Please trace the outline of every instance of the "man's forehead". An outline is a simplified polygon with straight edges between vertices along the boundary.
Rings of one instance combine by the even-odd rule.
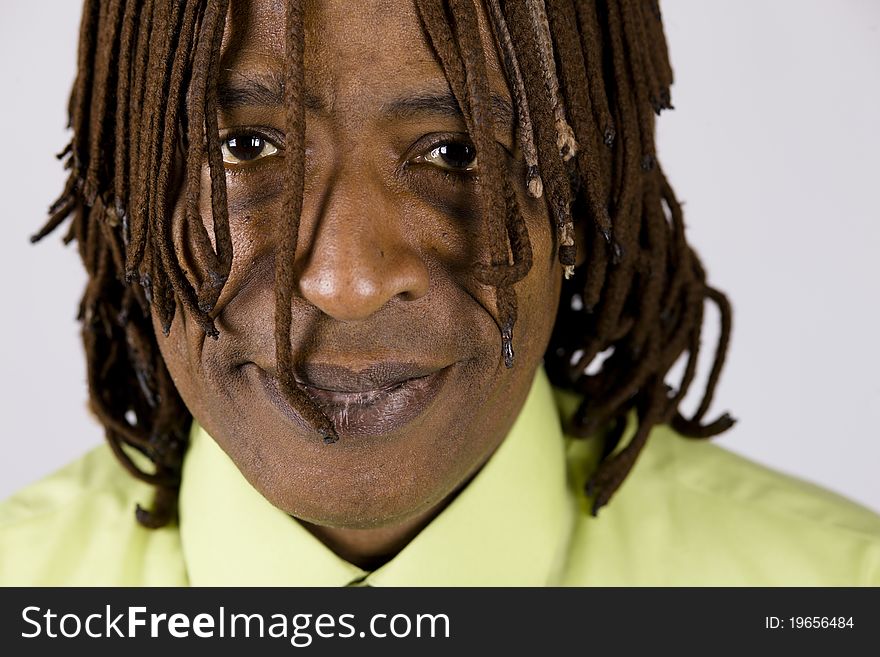
[[[391,86],[395,83],[418,83],[419,87],[445,86],[445,76],[426,38],[413,0],[308,0],[305,4],[305,61],[308,83],[319,96],[321,86],[327,87],[351,85],[358,87]],[[222,68],[226,78],[266,71],[270,77],[277,71],[283,70],[286,0],[232,0],[222,52]],[[480,3],[476,3],[491,87],[498,95],[509,98],[492,36]]]
[[[317,58],[342,57],[356,55],[396,59],[405,54],[419,58],[432,55],[423,35],[413,0],[312,0],[305,3],[304,27],[307,63]],[[224,57],[234,58],[252,51],[265,57],[280,58],[284,53],[286,0],[232,0],[223,47]]]

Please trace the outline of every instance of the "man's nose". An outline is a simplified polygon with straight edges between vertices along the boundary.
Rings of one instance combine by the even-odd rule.
[[[407,229],[397,204],[387,202],[383,195],[388,192],[377,182],[340,174],[326,193],[322,206],[311,210],[317,212],[299,278],[299,291],[303,297],[326,314],[341,321],[355,321],[368,318],[394,299],[415,300],[426,294],[429,286],[429,275],[425,263],[414,247],[406,240]]]

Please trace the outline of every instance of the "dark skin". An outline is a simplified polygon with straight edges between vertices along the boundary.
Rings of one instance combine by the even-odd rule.
[[[512,122],[502,111],[495,138],[504,146],[502,166],[514,172],[519,201],[530,232],[535,264],[516,288],[520,311],[514,335],[515,367],[503,366],[494,290],[473,278],[473,263],[487,258],[475,181],[480,159],[473,159],[463,118],[438,100],[417,112],[388,112],[394,101],[427,95],[442,98],[452,92],[427,42],[413,4],[396,0],[308,2],[306,14],[306,178],[298,246],[291,340],[297,362],[332,364],[357,372],[381,362],[411,362],[445,373],[441,390],[418,415],[397,428],[371,436],[347,435],[342,426],[339,441],[330,445],[273,404],[259,378],[274,369],[274,243],[282,206],[285,115],[270,83],[283,75],[285,2],[281,0],[233,0],[223,45],[221,86],[228,90],[220,115],[235,263],[214,313],[221,339],[211,341],[179,307],[168,339],[156,328],[163,357],[187,407],[263,496],[299,521],[343,559],[373,569],[399,552],[471,479],[507,435],[524,402],[551,335],[563,279],[545,201],[527,198]],[[493,94],[510,104],[510,96],[485,16],[479,16]],[[174,210],[177,249],[190,253],[179,200]],[[207,172],[203,176],[203,215],[209,219]],[[261,93],[239,93],[258,80]]]

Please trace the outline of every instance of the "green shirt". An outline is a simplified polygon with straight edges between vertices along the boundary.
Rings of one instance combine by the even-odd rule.
[[[0,504],[0,585],[371,585],[375,586],[486,585],[880,585],[880,516],[823,489],[766,469],[710,443],[685,440],[667,427],[656,428],[628,479],[608,505],[592,518],[581,490],[585,472],[596,466],[601,440],[569,440],[561,431],[560,416],[571,413],[577,401],[571,394],[552,389],[543,370],[539,369],[529,396],[510,434],[470,484],[392,560],[370,574],[336,556],[298,523],[260,496],[206,432],[194,423],[184,467],[179,524],[157,530],[142,529],[134,520],[134,505],[150,503],[151,488],[129,477],[105,445]]]

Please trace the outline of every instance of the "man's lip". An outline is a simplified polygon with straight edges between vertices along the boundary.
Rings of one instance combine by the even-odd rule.
[[[345,380],[345,385],[365,386],[367,382],[377,381],[380,385],[373,383],[365,390],[334,390],[303,384],[303,390],[321,409],[333,423],[339,436],[383,436],[398,430],[424,412],[443,387],[453,366],[430,368],[398,363],[386,363],[356,372],[343,368],[321,366],[311,371],[326,374],[332,371],[336,378],[332,381],[324,378],[323,383],[333,385]],[[257,375],[271,402],[285,415],[303,428],[309,427],[280,391],[277,378],[269,371],[256,367]],[[339,376],[340,370],[358,376],[345,378],[346,374]],[[372,377],[365,380],[362,375],[368,371]],[[407,374],[422,374],[403,378]]]
[[[443,367],[409,362],[382,362],[371,364],[363,368],[355,369],[335,364],[311,362],[298,365],[294,371],[294,377],[301,384],[310,388],[331,392],[346,393],[364,393],[384,390],[399,385],[408,380],[424,378],[444,368]]]

